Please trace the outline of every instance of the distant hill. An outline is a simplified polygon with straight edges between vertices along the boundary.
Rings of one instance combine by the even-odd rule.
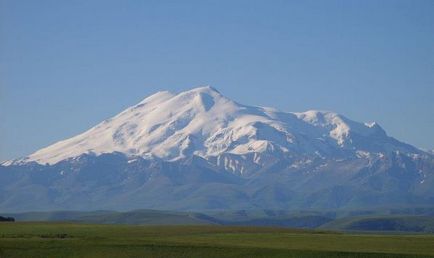
[[[35,212],[31,212],[12,214],[18,221],[67,221],[102,224],[133,224],[156,225],[186,225],[209,224],[213,224],[212,219],[208,219],[207,216],[197,213],[182,212],[147,210],[137,210],[135,211],[124,212],[108,211],[92,211],[88,212],[72,211]]]
[[[320,226],[319,228],[323,229],[327,229],[349,231],[382,231],[405,232],[415,232],[434,233],[434,217],[430,216],[392,216],[366,217],[360,216],[362,217],[348,217],[331,221]]]
[[[300,212],[273,210],[246,210],[211,212],[188,212],[145,210],[138,210],[125,212],[107,211],[91,211],[87,212],[75,211],[31,212],[12,214],[5,214],[9,217],[14,217],[18,221],[63,221],[99,224],[124,224],[147,225],[228,225],[251,226],[271,226],[276,227],[320,229],[338,231],[416,232],[434,233],[434,217],[431,213],[433,208],[419,208],[408,210],[401,210],[397,209],[376,211],[340,212],[341,213],[308,211]]]
[[[16,217],[17,221],[65,221],[89,223],[114,224],[129,224],[152,225],[201,225],[205,224],[212,225],[234,225],[257,226],[271,226],[301,228],[315,228],[333,219],[315,214],[294,214],[289,212],[279,211],[265,211],[261,210],[255,211],[232,211],[204,214],[206,213],[190,212],[160,211],[154,210],[136,210],[127,212],[103,211],[93,211],[89,212],[69,211],[39,212],[31,212],[12,214],[9,215]]]
[[[208,215],[212,217],[221,224],[228,225],[260,226],[294,227],[295,228],[315,228],[333,220],[331,216],[327,216],[327,214],[315,212],[299,212],[276,210],[240,210],[236,211],[225,211],[208,213]]]

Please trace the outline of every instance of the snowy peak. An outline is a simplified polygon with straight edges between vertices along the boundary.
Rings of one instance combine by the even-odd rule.
[[[201,140],[203,132],[207,133],[224,124],[226,120],[225,114],[229,114],[236,108],[235,103],[224,97],[212,87],[202,87],[176,94],[165,91],[159,92],[146,98],[136,105],[127,109],[116,116],[101,123],[84,133],[70,139],[60,142],[36,152],[27,158],[40,163],[55,163],[61,160],[77,156],[86,153],[93,153],[97,154],[115,152],[121,152],[129,155],[154,156],[166,159],[174,159],[183,157],[187,146],[191,149],[195,138]],[[214,124],[207,121],[214,117]]]
[[[183,106],[187,102],[194,101],[193,106],[207,110],[213,106],[215,98],[222,98],[223,96],[215,89],[209,86],[205,86],[186,91],[179,94],[174,94],[168,91],[161,91],[154,94],[146,98],[132,108],[136,108],[156,106],[171,100],[172,103],[182,104]]]
[[[175,95],[174,94],[168,91],[160,91],[144,99],[138,104],[135,107],[141,106],[154,103],[156,104],[162,102],[171,98]]]
[[[383,129],[375,123],[369,124],[358,123],[333,112],[311,110],[303,113],[287,113],[270,108],[254,107],[239,104],[227,98],[214,88],[208,86],[197,88],[176,94],[166,91],[157,92],[112,118],[101,123],[83,133],[40,150],[21,161],[32,161],[53,164],[65,159],[73,158],[88,153],[96,154],[120,152],[130,156],[139,156],[147,158],[157,158],[170,161],[196,156],[211,160],[222,155],[230,154],[245,159],[245,155],[260,154],[287,157],[316,155],[325,156],[341,155],[343,148],[348,155],[355,155],[356,151],[377,152],[398,150],[411,152],[413,149],[387,136]]]
[[[329,136],[336,140],[339,145],[343,145],[346,140],[350,138],[350,134],[357,134],[361,136],[367,137],[375,135],[382,137],[387,137],[385,131],[375,122],[362,124],[351,120],[343,116],[333,112],[325,111],[310,110],[302,113],[295,113],[299,119],[301,119],[306,122],[315,126],[316,127],[323,128],[329,132]]]

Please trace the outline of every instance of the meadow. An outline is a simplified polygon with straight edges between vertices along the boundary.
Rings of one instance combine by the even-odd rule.
[[[6,222],[0,224],[0,258],[29,257],[120,257],[261,257],[400,257],[434,257],[434,236],[423,234],[404,235],[348,233],[326,231],[263,227],[215,226],[206,225],[168,226],[110,225],[54,222]]]

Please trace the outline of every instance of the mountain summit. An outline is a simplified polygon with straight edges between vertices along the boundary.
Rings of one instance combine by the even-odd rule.
[[[200,87],[177,94],[162,91],[148,97],[117,115],[74,137],[56,143],[21,159],[4,162],[0,169],[0,191],[6,194],[0,200],[0,208],[14,210],[67,208],[86,209],[91,208],[112,209],[148,208],[176,209],[271,208],[283,209],[321,207],[331,208],[405,204],[409,203],[432,204],[434,199],[433,182],[432,177],[434,164],[432,155],[388,136],[377,123],[359,123],[332,112],[314,110],[298,113],[284,112],[269,108],[242,105],[224,96],[213,87]],[[25,193],[20,190],[41,198],[34,202],[24,201]]]

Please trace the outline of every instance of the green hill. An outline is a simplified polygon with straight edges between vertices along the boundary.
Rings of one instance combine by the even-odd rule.
[[[13,214],[9,214],[17,219],[17,221],[63,221],[104,224],[130,224],[153,225],[236,225],[261,226],[272,226],[302,228],[315,228],[331,220],[330,218],[313,213],[292,213],[284,211],[256,210],[249,211],[245,210],[235,211],[228,211],[208,213],[168,211],[150,210],[136,210],[127,212],[105,211],[92,211],[88,212],[70,211],[38,212],[32,212]]]
[[[417,232],[434,233],[434,217],[430,216],[372,216],[350,217],[339,219],[334,220],[323,225],[318,228],[327,229],[351,231],[390,231],[413,232]]]
[[[344,217],[335,217],[331,214],[318,212],[296,212],[273,210],[246,210],[211,212],[207,213],[172,211],[148,210],[136,210],[127,212],[105,211],[91,211],[87,212],[73,211],[32,212],[13,214],[4,214],[4,216],[13,217],[18,221],[61,221],[85,223],[100,224],[123,224],[146,225],[216,225],[239,226],[270,226],[277,227],[322,229],[344,231],[356,231],[415,232],[434,233],[434,216],[428,215],[400,215],[390,214],[348,215]]]
[[[199,213],[187,212],[166,211],[148,210],[137,210],[126,212],[106,211],[91,211],[87,212],[75,211],[64,211],[42,212],[30,212],[14,214],[10,214],[18,221],[64,221],[88,223],[107,224],[132,224],[155,225],[190,225],[213,224],[212,218],[209,218],[205,215]]]

